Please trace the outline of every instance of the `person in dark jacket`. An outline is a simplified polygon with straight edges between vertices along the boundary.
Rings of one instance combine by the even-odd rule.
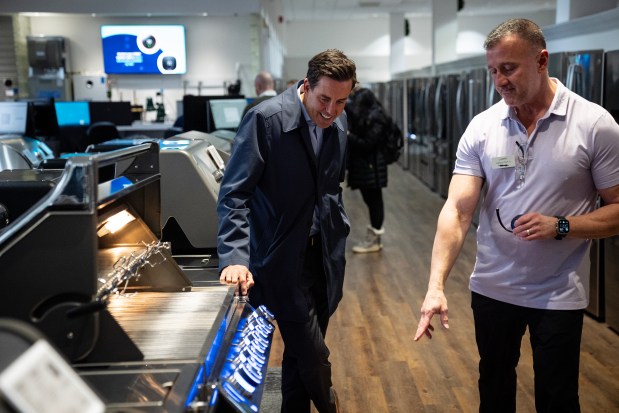
[[[252,306],[265,305],[275,316],[284,345],[282,368],[282,413],[310,413],[311,400],[319,413],[337,413],[337,397],[332,387],[329,351],[324,340],[330,316],[334,313],[342,297],[345,266],[345,243],[351,225],[343,207],[341,184],[344,180],[347,145],[345,103],[356,82],[356,66],[340,51],[331,49],[315,55],[308,63],[307,78],[250,110],[240,124],[219,191],[218,207],[218,254],[221,282],[239,284],[241,294],[248,294]]]
[[[382,242],[381,237],[384,233],[383,223],[384,219],[384,205],[382,193],[382,188],[386,187],[388,182],[387,164],[381,148],[390,128],[390,118],[385,113],[382,106],[371,90],[363,87],[353,92],[345,108],[349,118],[349,152],[347,181],[350,188],[360,190],[364,201],[368,207],[370,220],[365,240],[354,246],[352,251],[359,253],[379,252],[382,248]]]

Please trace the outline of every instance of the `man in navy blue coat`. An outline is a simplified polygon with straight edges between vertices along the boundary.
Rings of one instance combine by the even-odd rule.
[[[218,204],[218,254],[221,282],[238,283],[242,294],[248,294],[253,306],[265,304],[275,315],[284,344],[282,368],[282,412],[310,413],[310,399],[320,413],[337,412],[337,397],[332,387],[329,351],[324,341],[329,319],[342,297],[345,263],[345,242],[350,229],[349,221],[343,207],[341,185],[345,176],[346,137],[347,125],[344,109],[347,98],[357,82],[355,64],[340,51],[331,49],[315,55],[308,63],[307,77],[282,93],[252,108],[244,118],[238,130],[220,189]]]

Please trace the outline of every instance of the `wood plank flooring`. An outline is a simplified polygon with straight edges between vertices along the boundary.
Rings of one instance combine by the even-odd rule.
[[[415,413],[478,412],[477,371],[478,356],[475,342],[468,280],[475,258],[475,234],[472,229],[447,284],[447,296],[449,303],[450,330],[445,330],[435,322],[436,331],[432,340],[423,339],[414,343],[412,338],[417,326],[419,310],[426,291],[432,244],[438,213],[444,201],[399,165],[391,165],[388,186],[384,193],[386,210],[384,248],[380,253],[357,255],[350,251],[351,246],[364,236],[368,220],[365,206],[358,191],[345,190],[345,204],[353,224],[348,247],[344,297],[330,323],[327,335],[327,343],[331,352],[334,385],[338,392],[342,413]],[[582,413],[619,412],[619,336],[604,324],[585,316],[581,355],[580,396]],[[518,376],[517,413],[534,413],[532,359],[527,336],[523,339]],[[276,333],[269,363],[270,368],[281,366],[282,344],[278,333]]]

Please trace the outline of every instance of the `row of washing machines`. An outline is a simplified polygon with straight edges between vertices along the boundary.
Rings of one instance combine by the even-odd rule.
[[[260,408],[274,328],[273,316],[266,307],[255,308],[232,286],[219,284],[216,253],[216,201],[228,154],[216,147],[217,136],[198,132],[187,132],[166,140],[131,139],[106,142],[86,153],[72,154],[59,162],[41,144],[24,137],[0,138],[0,258],[0,412],[257,412]],[[20,161],[15,152],[21,152],[25,166],[16,168]]]
[[[496,91],[486,68],[485,56],[478,56],[415,71],[400,79],[372,85],[372,89],[405,133],[404,150],[399,162],[400,166],[414,175],[429,188],[446,199],[453,169],[458,142],[472,118],[501,99]],[[584,50],[569,52],[551,53],[549,57],[549,75],[557,78],[570,89],[589,100],[604,106],[619,123],[619,51]],[[593,241],[591,249],[591,295],[588,313],[596,319],[607,322],[611,328],[619,332],[619,276],[619,236]]]

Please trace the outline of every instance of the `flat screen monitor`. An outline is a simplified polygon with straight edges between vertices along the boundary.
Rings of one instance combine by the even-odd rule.
[[[101,34],[105,73],[110,74],[186,74],[186,66],[185,29],[183,25],[102,25]]]
[[[28,119],[27,123],[26,136],[39,137],[49,137],[57,135],[58,131],[58,127],[56,117],[53,98],[31,98],[22,100],[22,101],[27,103],[29,107],[28,114]]]
[[[93,101],[89,103],[90,113],[90,123],[92,124],[104,121],[113,123],[116,125],[131,125],[133,121],[133,116],[130,102],[105,102],[99,101],[97,102]]]
[[[69,101],[65,102],[54,102],[57,122],[59,127],[74,126],[89,126],[90,124],[89,102],[81,101]]]
[[[243,95],[234,96],[226,95],[208,95],[204,96],[186,95],[183,98],[183,131],[190,131],[194,130],[209,133],[215,130],[215,126],[213,120],[213,116],[211,110],[210,101],[226,99],[246,99]]]
[[[210,112],[215,130],[226,129],[231,129],[236,130],[238,127],[242,117],[244,109],[247,105],[246,99],[240,98],[233,98],[229,99],[225,99],[209,100]]]
[[[28,115],[28,102],[0,102],[0,135],[7,134],[12,134],[25,135],[26,131]]]

